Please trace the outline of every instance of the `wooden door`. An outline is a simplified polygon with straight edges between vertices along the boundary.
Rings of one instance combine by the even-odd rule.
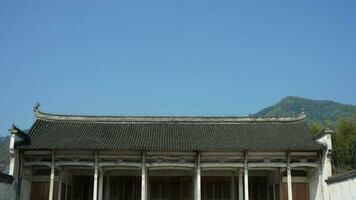
[[[267,177],[249,177],[249,199],[252,200],[267,200]]]
[[[292,190],[293,200],[309,200],[309,187],[308,183],[292,183]],[[287,185],[285,182],[283,185],[283,198],[284,200],[288,200],[288,192]]]
[[[30,199],[33,200],[48,200],[49,192],[49,183],[47,182],[32,182],[31,187],[31,194]]]
[[[153,200],[191,200],[192,198],[192,178],[190,177],[161,177],[158,176],[154,177],[149,177],[150,182],[149,186],[150,190],[149,195],[150,193],[150,199]]]
[[[92,200],[93,188],[93,177],[91,176],[74,176],[73,179],[73,199],[76,200]]]
[[[202,179],[201,194],[202,200],[227,200],[231,199],[230,194],[231,196],[231,187],[230,183],[231,181],[230,177],[224,176],[203,176]]]

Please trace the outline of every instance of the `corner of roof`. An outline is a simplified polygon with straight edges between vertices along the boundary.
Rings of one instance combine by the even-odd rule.
[[[11,129],[9,129],[10,133],[15,135],[23,139],[27,139],[28,138],[28,134],[27,134],[19,128],[14,124],[13,123]]]
[[[320,132],[313,136],[314,140],[317,140],[328,134],[333,134],[334,132],[332,129],[328,128],[325,129],[320,131]]]

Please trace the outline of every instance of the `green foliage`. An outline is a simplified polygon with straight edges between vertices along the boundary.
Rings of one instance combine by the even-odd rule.
[[[337,122],[336,128],[336,132],[334,136],[334,144],[336,149],[341,150],[345,150],[354,149],[356,146],[356,112],[349,117],[345,118],[340,118]]]
[[[315,135],[320,132],[321,132],[322,129],[320,123],[316,121],[313,121],[309,126],[310,132],[314,135]]]
[[[356,112],[350,116],[345,118],[341,118],[337,121],[336,128],[335,132],[332,137],[333,141],[333,151],[332,155],[334,167],[334,171],[337,173],[353,169],[356,169]]]

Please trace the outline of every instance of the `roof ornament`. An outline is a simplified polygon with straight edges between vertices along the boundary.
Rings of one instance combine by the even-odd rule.
[[[37,101],[33,109],[36,114],[39,110],[40,104],[39,102],[38,102]]]
[[[334,132],[331,127],[331,123],[332,122],[328,121],[326,123],[326,129],[324,131],[325,133],[329,133],[332,134]]]
[[[15,123],[13,123],[10,129],[9,128],[9,132],[12,134],[15,133],[16,129],[16,127]]]

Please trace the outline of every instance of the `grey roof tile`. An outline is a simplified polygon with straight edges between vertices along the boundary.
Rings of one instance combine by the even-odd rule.
[[[304,121],[303,117],[280,118],[228,117],[108,117],[57,115],[41,113],[36,113],[36,120],[28,134],[30,137],[30,144],[21,144],[16,148],[25,149],[36,149],[40,150],[53,149],[122,150],[192,151],[198,150],[205,151],[240,151],[244,150],[263,151],[290,150],[320,150],[322,146],[314,141]]]

